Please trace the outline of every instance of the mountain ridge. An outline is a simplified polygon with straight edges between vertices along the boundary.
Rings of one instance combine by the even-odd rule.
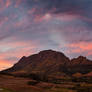
[[[85,74],[91,72],[92,70],[92,63],[90,59],[89,61],[86,57],[80,56],[77,58],[75,58],[71,60],[67,57],[64,53],[52,50],[43,50],[45,51],[40,51],[38,54],[34,54],[30,56],[26,57],[27,56],[24,56],[12,67],[1,72],[6,73],[19,74],[19,73],[23,74],[21,73],[25,74],[38,73],[43,73],[48,75],[57,74],[55,75],[61,74],[59,75],[66,74],[73,74],[78,72],[81,73]]]

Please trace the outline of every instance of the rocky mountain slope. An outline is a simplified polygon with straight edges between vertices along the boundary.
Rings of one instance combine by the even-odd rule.
[[[59,75],[70,74],[77,73],[77,72],[86,74],[87,73],[91,72],[92,70],[92,61],[88,60],[86,57],[80,56],[77,58],[75,58],[71,60],[63,54],[63,53],[51,50],[46,50],[42,51],[37,54],[32,55],[28,57],[23,56],[19,61],[18,63],[17,63],[12,67],[1,72],[5,73],[20,74],[26,74],[37,73],[41,73],[49,75],[56,74],[54,75]]]

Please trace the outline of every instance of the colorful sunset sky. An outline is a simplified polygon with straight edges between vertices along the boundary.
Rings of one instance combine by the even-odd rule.
[[[66,55],[71,58],[77,57],[81,55],[85,56],[90,59],[92,59],[92,0],[0,0],[0,70],[5,69],[12,66],[15,63],[23,56],[28,56],[32,54],[36,53],[42,50],[52,49],[55,50],[65,53],[65,55]]]

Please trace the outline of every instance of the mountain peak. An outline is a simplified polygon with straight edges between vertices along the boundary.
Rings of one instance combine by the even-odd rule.
[[[74,58],[70,61],[73,61],[76,62],[74,61],[78,62],[82,62],[87,61],[87,58],[83,56],[79,56],[76,58]]]
[[[58,52],[51,49],[48,50],[44,50],[39,52],[39,54],[42,53],[49,53]]]
[[[87,59],[87,58],[83,56],[79,56],[78,59]]]
[[[24,56],[20,59],[25,59],[27,57],[25,56]]]
[[[56,51],[49,49],[51,50],[47,50],[41,51],[37,54],[32,55],[28,57],[23,56],[19,61],[19,62],[14,65],[11,69],[10,72],[17,72],[17,73],[21,71],[25,71],[26,73],[37,72],[43,72],[43,70],[45,74],[45,72],[50,74],[55,73],[59,71],[61,72],[63,71],[59,68],[62,67],[67,64],[70,60],[70,59],[66,57],[63,53]]]
[[[77,58],[75,58],[71,60],[62,53],[63,52],[55,51],[50,49],[48,50],[44,50],[39,52],[39,53],[32,55],[28,57],[23,56],[19,61],[18,63],[17,63],[12,67],[11,68],[4,71],[3,72],[13,73],[17,72],[15,73],[23,73],[25,72],[26,74],[35,73],[40,73],[51,74],[49,75],[53,74],[62,73],[66,73],[66,74],[79,72],[80,73],[85,73],[85,72],[87,73],[92,70],[92,62],[85,57],[84,56],[80,56]]]
[[[38,54],[47,55],[60,55],[65,57],[64,53],[50,49],[48,50],[44,50],[39,52]]]

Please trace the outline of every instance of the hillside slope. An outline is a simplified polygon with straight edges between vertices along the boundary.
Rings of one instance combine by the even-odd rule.
[[[80,56],[77,58],[75,58],[71,60],[63,54],[63,53],[51,50],[46,50],[42,51],[37,54],[32,55],[28,57],[23,56],[19,61],[18,63],[17,63],[12,67],[1,72],[6,73],[19,74],[19,73],[23,74],[21,73],[26,74],[37,73],[41,73],[49,75],[56,74],[57,76],[57,74],[61,75],[66,74],[71,74],[79,72],[80,73],[84,73],[84,74],[88,73],[92,71],[92,62],[85,57],[81,56]]]

